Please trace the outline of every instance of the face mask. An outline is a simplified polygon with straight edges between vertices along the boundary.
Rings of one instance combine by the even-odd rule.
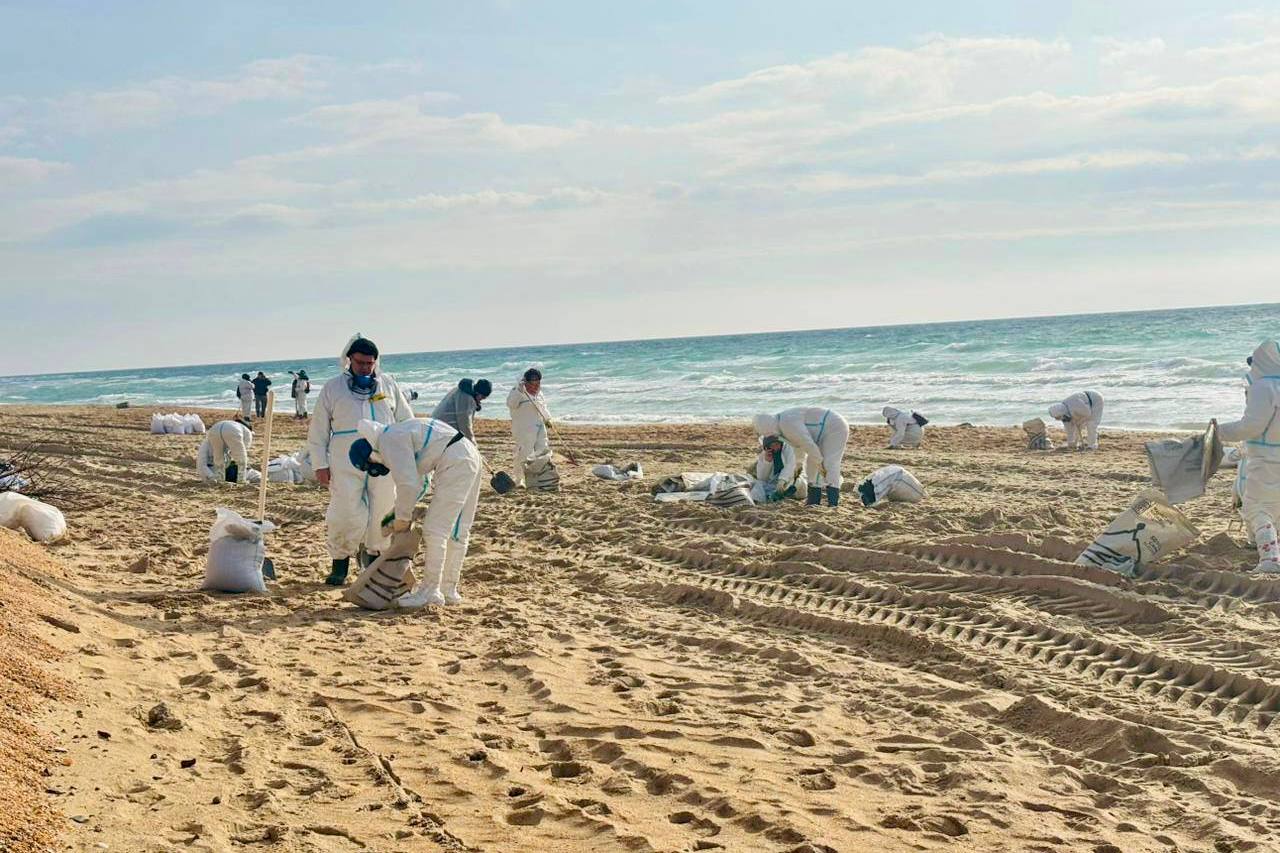
[[[376,382],[376,378],[372,375],[365,376],[357,375],[353,375],[352,379],[355,386],[362,390],[368,390],[372,388]]]

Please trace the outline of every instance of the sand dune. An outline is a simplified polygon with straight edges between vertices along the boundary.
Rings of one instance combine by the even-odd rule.
[[[1106,434],[1098,454],[1028,454],[1016,429],[931,428],[926,451],[886,451],[884,429],[855,428],[844,472],[853,481],[889,461],[907,465],[930,489],[927,503],[864,510],[849,490],[838,510],[789,505],[730,513],[698,505],[654,505],[647,494],[654,477],[685,470],[740,470],[751,458],[747,426],[571,428],[566,436],[585,460],[641,461],[647,482],[612,485],[566,465],[561,494],[484,496],[463,581],[464,607],[418,615],[355,611],[324,585],[323,490],[273,485],[269,514],[283,526],[269,541],[281,580],[267,596],[225,596],[197,591],[215,505],[250,512],[255,492],[195,481],[195,437],[148,435],[149,410],[0,408],[0,449],[20,430],[53,443],[97,505],[68,515],[74,539],[50,549],[62,567],[25,566],[50,586],[79,633],[47,626],[47,640],[69,653],[59,669],[80,689],[80,703],[51,707],[43,724],[69,751],[70,766],[52,766],[50,801],[66,815],[64,849],[366,851],[840,850],[1137,851],[1276,849],[1280,820],[1280,764],[1274,720],[1280,709],[1280,583],[1242,574],[1254,557],[1228,529],[1230,473],[1184,509],[1206,535],[1191,549],[1131,580],[1069,562],[1148,480],[1138,435]],[[502,424],[486,422],[479,443],[492,462],[506,464],[511,444]],[[301,446],[301,428],[286,420],[277,435],[282,451]]]

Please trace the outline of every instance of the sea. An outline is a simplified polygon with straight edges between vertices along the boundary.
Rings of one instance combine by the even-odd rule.
[[[1138,429],[1195,429],[1212,417],[1237,418],[1242,409],[1246,357],[1260,341],[1280,337],[1280,304],[1046,317],[458,351],[384,354],[381,367],[419,395],[415,410],[425,414],[461,377],[488,378],[496,388],[480,417],[506,418],[505,395],[523,369],[537,364],[545,373],[544,392],[554,417],[571,422],[602,424],[690,423],[736,421],[798,405],[819,405],[835,409],[853,423],[877,423],[883,405],[917,410],[935,424],[1011,425],[1045,414],[1048,406],[1079,390],[1099,391],[1105,401],[1104,426]],[[0,404],[128,404],[143,407],[235,407],[235,383],[242,372],[264,371],[274,379],[279,411],[292,411],[289,370],[307,369],[314,391],[339,371],[334,358],[0,377]]]

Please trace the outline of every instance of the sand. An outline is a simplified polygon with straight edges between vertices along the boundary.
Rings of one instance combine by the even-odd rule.
[[[929,428],[925,451],[885,451],[886,429],[855,428],[846,462],[845,502],[836,510],[788,505],[732,513],[698,505],[656,506],[648,497],[653,478],[682,470],[740,470],[752,458],[747,425],[567,429],[565,436],[586,461],[641,461],[647,481],[617,486],[565,465],[561,494],[484,495],[463,580],[464,607],[413,615],[356,611],[320,583],[325,573],[322,489],[272,485],[269,515],[283,526],[269,541],[281,580],[265,597],[197,592],[215,505],[250,511],[256,492],[194,479],[195,437],[149,435],[150,410],[0,408],[0,450],[20,431],[52,442],[97,506],[68,514],[73,539],[47,549],[59,568],[20,561],[79,633],[40,623],[39,635],[65,655],[51,666],[79,691],[79,700],[49,705],[37,721],[66,750],[67,767],[49,757],[48,802],[64,814],[62,850],[502,851],[871,850],[1079,851],[1270,850],[1280,848],[1279,657],[1280,584],[1243,573],[1255,560],[1230,523],[1229,470],[1184,509],[1205,534],[1194,547],[1130,580],[1066,563],[1148,482],[1139,436],[1106,431],[1097,454],[1029,454],[1017,429]],[[852,490],[859,476],[891,461],[909,466],[930,489],[927,503],[862,509]],[[481,445],[491,460],[506,464],[511,443],[502,423],[481,422]],[[280,450],[301,447],[301,427],[277,420]]]

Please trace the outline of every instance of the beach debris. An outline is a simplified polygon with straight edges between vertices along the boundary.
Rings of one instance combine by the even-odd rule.
[[[1113,571],[1130,578],[1136,577],[1142,567],[1184,547],[1199,538],[1200,531],[1156,489],[1145,489],[1136,496],[1128,509],[1121,513],[1075,560],[1076,565],[1092,565]]]
[[[143,554],[126,568],[129,573],[146,573],[150,568],[150,556],[147,554]]]
[[[79,625],[57,617],[47,614],[40,614],[40,618],[47,623],[62,630],[72,633],[81,633]]]
[[[174,716],[165,704],[161,702],[152,707],[147,714],[147,725],[153,729],[161,729],[175,731],[182,729],[184,724],[180,719]]]
[[[197,758],[188,758],[180,760],[180,767],[183,769],[188,769],[194,766],[197,762]]]
[[[116,404],[115,409],[128,409],[130,406],[129,402],[125,401],[126,402],[121,402]]]
[[[593,475],[602,479],[614,481],[629,481],[643,478],[643,471],[639,463],[631,462],[620,466],[612,463],[597,465],[590,470]]]
[[[925,489],[918,479],[902,466],[890,465],[878,469],[858,484],[857,488],[863,505],[869,507],[885,501],[916,503],[924,499],[926,495]]]
[[[84,478],[71,473],[66,463],[65,452],[58,446],[39,443],[31,443],[9,451],[6,456],[0,458],[0,495],[7,493],[20,493],[30,498],[54,505],[64,510],[82,509],[96,501],[97,496],[86,490]]]

